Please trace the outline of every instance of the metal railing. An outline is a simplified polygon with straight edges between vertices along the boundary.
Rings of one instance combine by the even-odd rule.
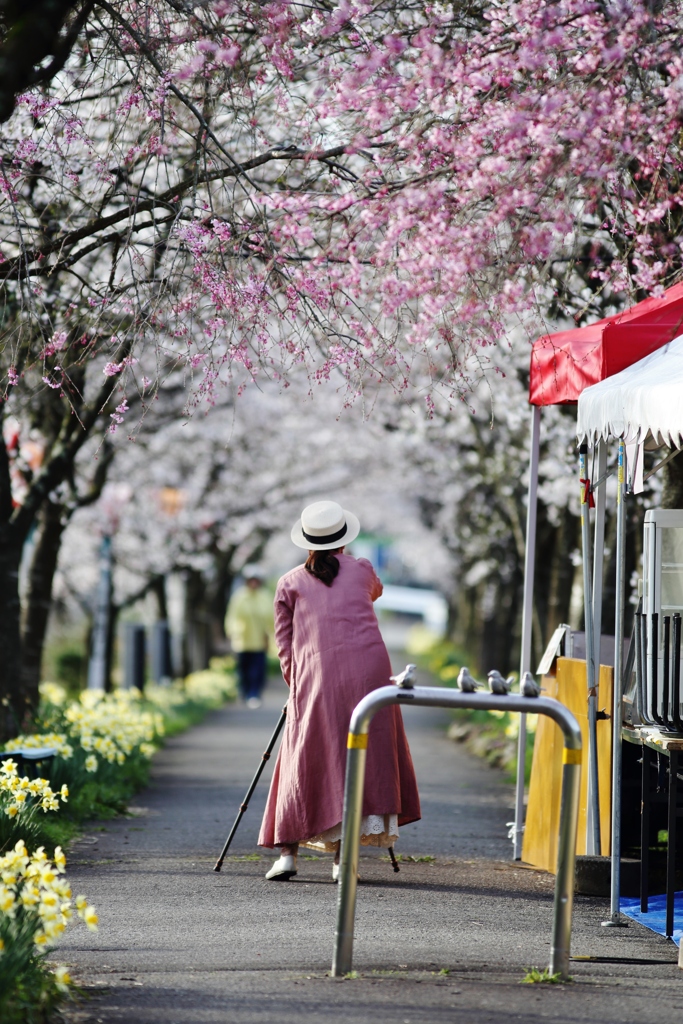
[[[381,708],[392,704],[504,711],[547,715],[559,725],[564,735],[562,793],[550,968],[551,973],[569,977],[569,964],[582,747],[579,725],[569,710],[556,700],[543,697],[531,698],[515,695],[499,696],[489,693],[467,693],[435,687],[420,687],[401,689],[397,686],[384,686],[370,693],[354,709],[349,728],[342,834],[336,936],[332,972],[336,978],[351,971],[352,965],[360,834],[369,726],[373,717]]]

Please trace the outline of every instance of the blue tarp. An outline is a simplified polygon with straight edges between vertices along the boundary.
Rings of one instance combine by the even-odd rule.
[[[620,908],[621,912],[653,931],[665,936],[666,895],[649,896],[647,913],[642,913],[640,909],[640,898],[634,898],[620,897]],[[683,937],[683,892],[676,892],[674,900],[674,924],[673,941],[679,946]]]

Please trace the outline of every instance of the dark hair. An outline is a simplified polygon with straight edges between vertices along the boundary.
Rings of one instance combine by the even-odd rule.
[[[309,551],[309,555],[304,567],[307,571],[326,585],[331,587],[333,582],[339,571],[339,561],[334,555],[342,549],[336,549],[336,552],[328,550],[317,550]]]

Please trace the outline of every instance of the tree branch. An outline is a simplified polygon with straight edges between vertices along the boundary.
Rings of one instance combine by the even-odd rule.
[[[80,32],[92,9],[92,1],[85,4],[64,37],[59,35],[73,9],[78,6],[78,0],[1,0],[0,5],[0,15],[6,28],[0,48],[0,123],[7,121],[14,111],[16,95],[37,82],[48,82],[63,67]],[[55,59],[44,69],[40,68],[42,61],[52,54]]]

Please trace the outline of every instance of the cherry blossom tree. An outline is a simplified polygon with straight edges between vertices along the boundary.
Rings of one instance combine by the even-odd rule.
[[[269,3],[102,0],[81,8],[65,29],[68,47],[30,66],[43,83],[21,95],[3,133],[0,177],[3,413],[19,418],[32,408],[36,431],[48,420],[43,460],[19,505],[11,489],[11,453],[0,451],[0,639],[7,654],[0,675],[0,695],[15,701],[20,655],[17,569],[21,548],[54,489],[65,485],[86,439],[109,424],[134,435],[170,373],[183,375],[189,406],[214,401],[221,384],[245,385],[261,375],[286,383],[301,371],[313,382],[340,376],[348,399],[378,387],[407,396],[418,385],[428,409],[441,396],[450,403],[467,389],[467,357],[518,327],[532,335],[552,316],[590,317],[600,304],[658,291],[680,273],[681,10],[673,0],[456,1],[435,4],[356,0]]]

